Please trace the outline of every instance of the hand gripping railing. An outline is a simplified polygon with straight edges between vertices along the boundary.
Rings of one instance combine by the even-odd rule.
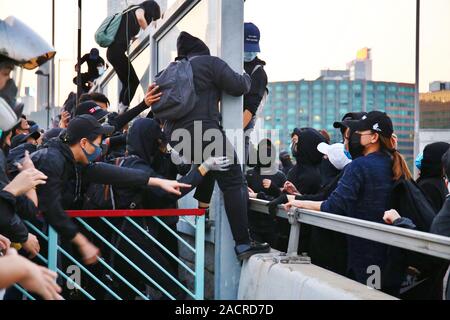
[[[94,237],[119,258],[126,262],[130,267],[129,272],[136,272],[157,290],[169,299],[176,299],[173,293],[155,280],[152,274],[147,274],[137,264],[127,257],[127,252],[121,252],[113,242],[101,232],[88,223],[94,219],[104,227],[115,235],[120,237],[130,247],[137,251],[147,263],[154,265],[157,269],[184,293],[186,297],[202,301],[204,297],[204,262],[205,248],[204,244],[205,234],[205,210],[195,209],[160,209],[156,210],[94,210],[66,211],[73,218]],[[80,292],[86,299],[95,300],[95,295],[89,292],[62,270],[60,266],[62,257],[66,259],[86,275],[112,298],[122,300],[123,298],[116,292],[111,284],[107,284],[100,276],[89,267],[80,262],[58,243],[58,235],[52,227],[48,227],[47,234],[40,228],[30,222],[26,222],[32,232],[36,234],[42,240],[48,244],[48,253],[46,258],[41,253],[36,257],[50,269],[56,272],[61,280],[65,281]],[[153,257],[132,240],[129,235],[124,232],[107,218],[122,218],[140,233],[153,245],[163,252],[194,278],[193,292],[174,275],[168,271]],[[194,270],[167,248],[162,243],[132,218],[143,218],[145,217],[152,218],[173,237],[183,245],[195,255],[195,263]],[[174,231],[159,218],[170,216],[195,216],[195,223],[189,222],[195,230],[195,248]],[[98,256],[98,265],[103,267],[108,274],[122,283],[137,296],[144,300],[152,299],[141,291],[126,278],[128,273],[121,273],[109,262],[104,258]],[[36,299],[28,292],[16,284],[15,287],[28,299]]]
[[[361,238],[378,242],[432,256],[450,260],[450,237],[446,237],[419,231],[407,229],[339,215],[316,211],[294,208],[290,212],[286,212],[280,205],[277,214],[279,217],[288,218],[291,225],[291,228],[287,253],[292,255],[297,253],[300,230],[300,224],[303,223]],[[267,201],[252,199],[250,209],[257,212],[268,214]]]

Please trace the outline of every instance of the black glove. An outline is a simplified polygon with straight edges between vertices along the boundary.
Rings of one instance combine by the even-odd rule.
[[[282,194],[282,195],[275,199],[271,201],[267,204],[269,211],[270,216],[273,218],[275,218],[277,214],[278,206],[278,205],[283,204],[288,202],[288,199],[286,194]]]

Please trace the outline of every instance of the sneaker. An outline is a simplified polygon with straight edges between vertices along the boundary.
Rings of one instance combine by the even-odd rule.
[[[235,252],[237,257],[239,261],[241,261],[250,257],[255,254],[266,253],[270,252],[270,246],[268,243],[250,242],[252,243],[237,245],[235,248]]]

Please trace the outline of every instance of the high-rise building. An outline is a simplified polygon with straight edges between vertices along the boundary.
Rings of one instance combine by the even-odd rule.
[[[316,129],[326,129],[335,143],[342,139],[338,130],[333,128],[333,123],[342,118],[344,114],[350,112],[378,110],[385,111],[392,119],[395,131],[399,139],[398,148],[411,165],[413,156],[414,120],[414,84],[358,80],[326,80],[320,79],[312,81],[297,81],[275,82],[269,84],[270,93],[266,104],[261,114],[264,119],[264,129],[278,129],[280,141],[276,141],[281,149],[287,149],[290,142],[290,134],[295,127],[312,127]]]
[[[371,53],[371,49],[367,48],[363,48],[357,52],[357,56],[355,60],[353,60],[347,64],[347,69],[350,75],[350,80],[372,80],[372,66]]]
[[[448,90],[434,91],[432,90],[432,86],[437,82],[433,82],[430,86],[430,92],[420,94],[420,127],[427,129],[450,129],[450,85]]]

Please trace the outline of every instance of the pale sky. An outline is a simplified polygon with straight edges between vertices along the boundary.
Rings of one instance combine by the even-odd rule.
[[[261,30],[261,56],[267,63],[266,70],[271,81],[298,80],[302,79],[311,80],[317,78],[321,69],[343,69],[350,60],[354,59],[357,50],[363,47],[372,48],[373,68],[373,79],[383,81],[414,82],[415,32],[415,0],[247,0],[245,4],[245,21],[253,21]],[[422,0],[421,31],[421,71],[420,91],[428,91],[428,82],[435,80],[450,80],[450,0]],[[60,76],[61,84],[59,91],[60,103],[64,101],[69,91],[74,89],[70,81],[75,75],[73,68],[76,58],[77,0],[56,0],[56,64],[61,66]],[[50,42],[51,38],[51,0],[0,0],[0,20],[12,14],[27,24]],[[93,34],[106,15],[106,0],[83,0],[83,54],[95,45]],[[25,80],[27,85],[36,85],[34,72],[26,72]],[[58,104],[58,88],[55,93]],[[100,51],[106,60],[105,51]]]

